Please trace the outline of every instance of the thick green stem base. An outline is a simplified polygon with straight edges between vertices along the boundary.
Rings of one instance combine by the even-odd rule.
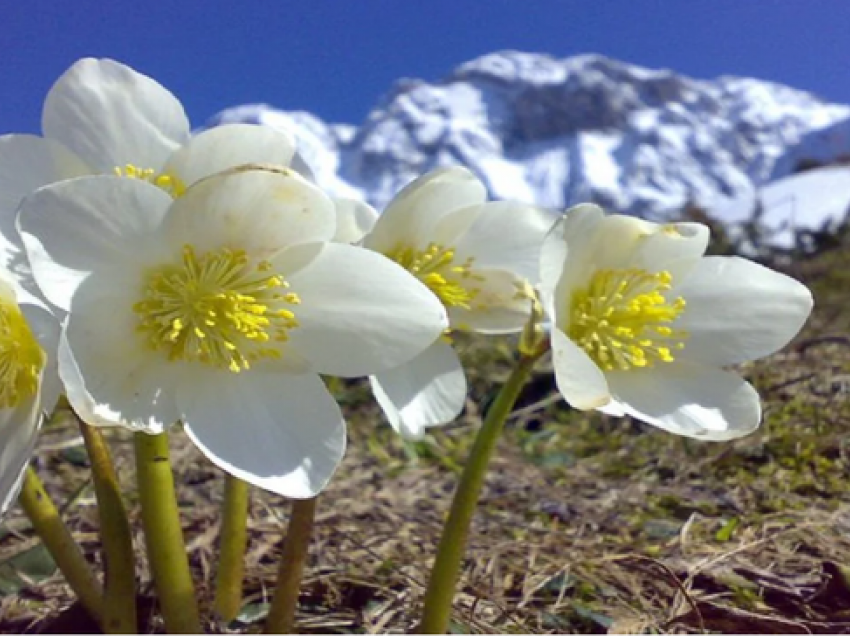
[[[168,437],[166,433],[155,435],[136,433],[134,438],[139,496],[148,558],[166,629],[170,633],[200,633],[201,629],[195,592],[187,557],[171,469]]]
[[[276,589],[264,629],[264,633],[279,634],[293,633],[295,615],[298,603],[299,592],[313,527],[316,507],[316,498],[292,501],[292,514],[287,533],[281,558]]]

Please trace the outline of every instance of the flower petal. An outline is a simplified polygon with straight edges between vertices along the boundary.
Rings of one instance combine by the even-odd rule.
[[[448,308],[450,322],[453,328],[488,334],[497,334],[512,333],[522,330],[530,315],[531,309],[531,301],[524,293],[524,279],[509,271],[501,269],[474,269],[475,280],[469,286],[477,290],[469,309],[458,306]]]
[[[175,248],[181,249],[184,244],[192,244],[198,252],[217,249],[225,245],[244,250],[256,258],[266,258],[287,246],[306,242],[330,240],[336,231],[336,214],[333,202],[320,190],[290,170],[251,169],[225,172],[205,179],[189,188],[183,196],[175,200],[163,229],[164,238]]]
[[[540,275],[540,253],[544,238],[558,219],[558,215],[543,208],[515,202],[499,201],[484,204],[473,224],[456,242],[457,260],[462,261],[469,257],[474,258],[474,267],[508,270],[527,280],[533,285],[537,283]]]
[[[602,209],[593,204],[582,204],[567,210],[560,224],[561,236],[567,242],[569,258],[569,279],[585,281],[596,268],[613,268],[623,266],[627,259],[623,258],[626,253],[630,254],[645,222],[629,217],[618,215],[606,215]]]
[[[91,176],[64,181],[40,189],[25,199],[19,217],[18,224],[36,282],[50,302],[67,311],[73,294],[82,279],[95,269],[113,269],[135,263],[158,259],[162,249],[154,234],[172,201],[171,197],[157,187],[142,181],[111,176]]]
[[[552,317],[553,321],[560,325],[563,317],[562,305],[574,286],[587,278],[590,272],[588,262],[592,255],[588,249],[589,241],[596,235],[599,225],[605,217],[604,211],[596,204],[582,204],[568,209],[545,236],[541,248],[541,269],[540,273],[542,301],[545,309]]]
[[[577,409],[586,410],[602,407],[609,403],[611,397],[606,377],[599,368],[584,351],[569,339],[560,329],[553,327],[551,331],[552,358],[558,389],[570,405]]]
[[[19,205],[24,197],[40,187],[57,181],[93,173],[91,169],[79,158],[57,141],[36,136],[15,134],[0,136],[0,231],[12,244],[17,244],[19,240],[15,226],[15,216]]]
[[[33,455],[40,423],[40,396],[38,391],[33,395],[15,408],[0,409],[0,459],[0,518],[16,500],[20,491],[23,475]]]
[[[227,169],[248,164],[265,164],[285,167],[289,165],[295,150],[295,139],[286,132],[268,127],[245,124],[231,124],[216,127],[205,131],[194,137],[171,156],[166,163],[162,172],[179,178],[183,184],[187,187],[202,179]]]
[[[811,292],[796,280],[752,262],[736,257],[708,257],[701,260],[682,285],[671,292],[683,296],[687,305],[674,327],[688,332],[684,348],[676,357],[715,366],[724,366],[761,358],[776,351],[788,343],[799,331],[810,314],[813,304]]]
[[[332,241],[351,244],[356,243],[362,239],[367,233],[371,231],[378,219],[378,214],[376,210],[366,203],[352,199],[342,198],[333,198],[337,215],[337,229]]]
[[[30,278],[22,279],[18,272],[13,273],[0,268],[0,293],[7,303],[17,303],[33,336],[37,341],[46,357],[41,382],[41,397],[40,410],[51,413],[55,407],[62,389],[57,367],[57,353],[60,330],[60,323],[53,310],[37,293],[37,288],[31,291],[35,282]]]
[[[300,326],[289,332],[291,345],[315,366],[316,372],[347,377],[365,376],[398,366],[411,359],[433,343],[449,325],[442,303],[421,283],[397,264],[373,251],[337,243],[296,246],[271,259],[275,268],[286,276],[302,302],[294,310]],[[310,262],[305,262],[304,251],[311,254]]]
[[[287,497],[301,499],[315,496],[324,489],[343,457],[346,443],[345,423],[338,406],[317,375],[287,375],[249,372],[225,377],[218,374],[220,381],[199,381],[183,383],[179,388],[177,400],[185,423],[185,431],[211,461],[229,473],[256,486]]]
[[[58,320],[46,305],[23,290],[18,290],[17,295],[20,308],[34,336],[45,353],[47,358],[43,374],[41,393],[41,410],[49,413],[53,411],[63,390],[58,374],[57,359],[60,331],[60,325]]]
[[[48,93],[44,106],[42,125],[44,136],[60,141],[99,173],[112,173],[115,168],[131,164],[140,168],[159,170],[172,152],[189,139],[190,126],[182,105],[171,93],[154,80],[112,60],[86,58],[75,63],[57,81]]]
[[[426,428],[446,424],[454,421],[464,408],[467,391],[466,378],[459,359],[450,344],[439,339],[426,350],[404,365],[370,377],[370,381],[374,395],[393,428],[405,438],[418,439],[424,436]]]
[[[457,210],[484,203],[487,195],[485,186],[466,168],[454,166],[435,170],[415,180],[407,186],[391,201],[366,239],[364,245],[370,249],[385,253],[395,250],[399,245],[425,247],[431,240],[431,229],[446,215]]]
[[[650,371],[619,371],[606,374],[616,403],[626,414],[675,434],[707,441],[724,441],[738,438],[753,432],[759,425],[761,418],[761,408],[758,394],[753,387],[734,373],[693,363],[676,361],[675,363],[654,368]]]
[[[674,223],[655,226],[655,231],[639,241],[631,258],[630,266],[638,269],[642,269],[654,273],[666,269],[683,262],[689,262],[694,263],[705,254],[709,242],[710,234],[708,227],[700,223]],[[674,280],[685,273],[678,267],[674,276]]]
[[[542,305],[545,311],[555,322],[562,312],[560,305],[556,300],[565,297],[562,287],[561,281],[567,271],[566,267],[569,254],[568,245],[564,235],[564,226],[566,222],[566,217],[562,217],[550,230],[545,237],[541,247],[540,260],[540,282],[539,287]]]
[[[172,386],[195,372],[195,367],[177,361],[169,362],[163,354],[152,351],[136,330],[137,320],[132,310],[136,289],[125,284],[120,277],[94,273],[82,283],[77,291],[59,346],[59,373],[66,388],[68,400],[83,420],[92,425],[107,426],[119,425],[130,429],[154,433],[161,432],[180,418],[173,401]]]

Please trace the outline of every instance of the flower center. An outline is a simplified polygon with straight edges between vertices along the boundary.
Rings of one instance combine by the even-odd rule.
[[[36,393],[38,385],[40,373],[45,363],[45,354],[34,337],[17,303],[4,299],[0,299],[0,408],[16,407]]]
[[[412,247],[400,247],[386,255],[409,271],[428,287],[446,306],[470,309],[470,303],[481,290],[470,285],[480,277],[472,273],[471,267],[474,259],[469,257],[463,263],[455,264],[455,250],[431,242],[424,250],[418,250]]]
[[[145,335],[151,349],[165,351],[169,360],[198,361],[236,373],[249,369],[252,362],[262,358],[281,358],[281,346],[288,338],[288,331],[299,326],[294,313],[289,307],[300,304],[300,297],[294,292],[280,292],[290,287],[282,275],[271,271],[272,265],[267,260],[252,264],[244,251],[222,248],[198,255],[191,245],[184,245],[182,263],[165,265],[151,269],[146,274],[143,290],[144,299],[134,305],[133,309],[139,317],[138,331]]]
[[[670,289],[671,275],[665,271],[652,274],[642,269],[597,270],[586,289],[574,293],[570,301],[570,318],[569,337],[581,347],[600,368],[606,371],[651,367],[657,362],[670,362],[674,360],[672,350],[682,349],[688,334],[684,331],[672,329],[669,324],[674,322],[685,308],[685,300],[679,297],[669,301],[663,293]]]
[[[162,189],[175,198],[182,196],[185,192],[186,186],[177,176],[166,173],[157,174],[153,169],[143,169],[131,164],[127,164],[123,167],[115,166],[114,171],[117,176],[143,180],[153,184]]]

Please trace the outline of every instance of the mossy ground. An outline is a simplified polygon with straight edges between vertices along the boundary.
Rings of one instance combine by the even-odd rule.
[[[850,631],[850,545],[850,238],[846,237],[816,255],[795,258],[783,269],[812,286],[818,305],[804,332],[783,352],[739,369],[764,396],[764,423],[757,433],[733,443],[711,444],[677,438],[639,423],[570,410],[557,396],[544,364],[528,387],[506,429],[475,520],[453,618],[454,632],[796,632]],[[459,343],[472,387],[463,419],[417,443],[404,443],[383,423],[363,382],[331,383],[350,419],[350,450],[330,489],[320,497],[316,532],[302,594],[297,626],[304,632],[403,632],[414,628],[443,517],[484,408],[510,367],[512,341],[465,339]],[[0,543],[0,628],[3,632],[93,629],[67,609],[74,600],[17,510],[7,518]],[[173,435],[173,452],[188,546],[203,610],[209,610],[223,478],[180,434]],[[65,421],[45,430],[34,462],[93,564],[100,568],[98,525],[86,460],[72,422]],[[243,621],[230,626],[235,631],[257,631],[272,588],[289,505],[278,497],[255,493],[252,504]],[[112,430],[109,434],[135,527],[140,528],[128,434]],[[137,529],[143,629],[158,631],[140,533]]]

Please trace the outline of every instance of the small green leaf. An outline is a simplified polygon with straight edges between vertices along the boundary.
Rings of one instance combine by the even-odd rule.
[[[77,467],[88,467],[90,464],[88,454],[83,446],[72,446],[61,450],[59,454],[63,460]]]
[[[267,615],[269,611],[270,605],[269,603],[249,603],[244,606],[233,622],[245,625],[256,623],[264,619]]]
[[[725,542],[730,540],[735,530],[738,526],[740,522],[739,517],[732,517],[716,532],[715,537],[716,541]]]

